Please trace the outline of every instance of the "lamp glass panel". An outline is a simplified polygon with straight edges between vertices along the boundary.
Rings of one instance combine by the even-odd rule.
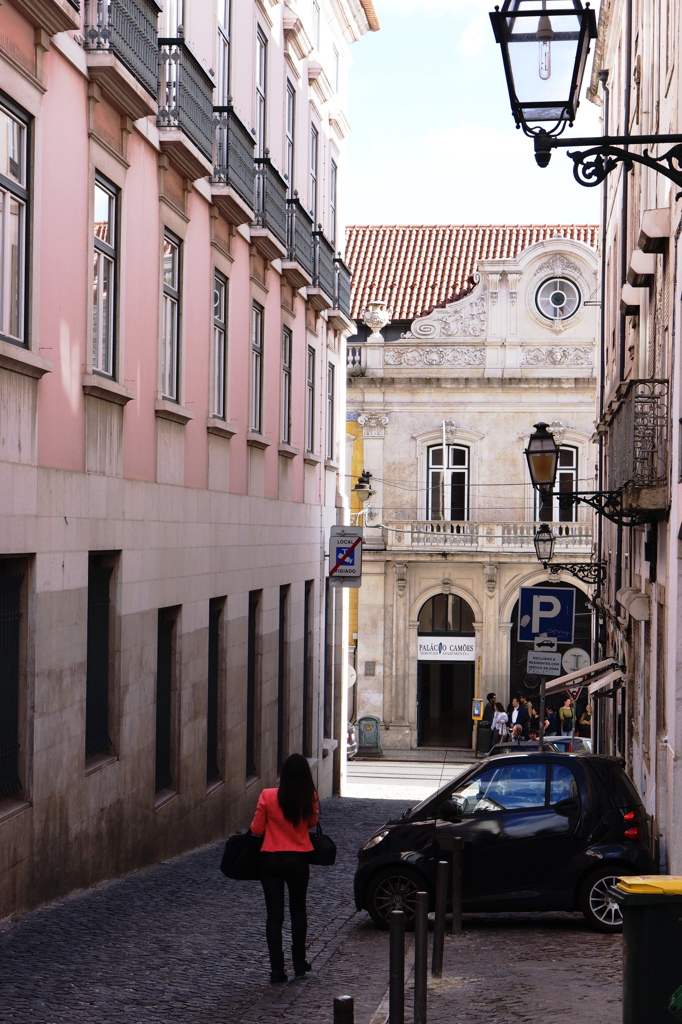
[[[574,69],[581,35],[581,19],[577,14],[566,12],[567,0],[546,0],[545,4],[532,0],[519,0],[513,7],[515,13],[531,15],[506,18],[507,31],[506,37],[514,91],[518,101],[524,109],[528,122],[568,119],[573,108]],[[543,28],[551,31],[551,38],[542,36],[540,18]]]
[[[553,484],[556,472],[557,455],[556,451],[531,453],[528,460],[534,485]]]

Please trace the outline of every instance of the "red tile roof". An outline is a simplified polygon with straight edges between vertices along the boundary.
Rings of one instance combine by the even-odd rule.
[[[352,273],[351,317],[358,320],[368,301],[376,298],[383,299],[393,310],[392,320],[409,320],[425,315],[436,307],[452,301],[471,287],[470,279],[479,260],[513,258],[530,245],[549,238],[562,237],[580,241],[597,249],[599,225],[538,225],[358,225],[347,228],[346,261]]]

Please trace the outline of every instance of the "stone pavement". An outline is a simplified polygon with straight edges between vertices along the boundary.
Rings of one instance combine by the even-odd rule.
[[[406,801],[341,798],[323,801],[323,825],[338,843],[339,855],[334,868],[312,868],[309,895],[309,957],[315,969],[306,979],[279,986],[269,986],[262,893],[258,882],[231,882],[218,873],[222,842],[70,897],[0,925],[0,1024],[315,1024],[331,1024],[334,995],[353,995],[356,1024],[385,1024],[388,977],[388,939],[352,903],[352,882],[358,845],[385,819],[405,809]],[[443,980],[430,984],[428,1024],[550,1024],[587,1020],[592,1024],[620,1024],[620,939],[591,933],[579,915],[467,916],[462,936],[446,938]],[[413,957],[409,937],[406,969],[409,976]],[[406,1022],[413,1020],[408,993]]]

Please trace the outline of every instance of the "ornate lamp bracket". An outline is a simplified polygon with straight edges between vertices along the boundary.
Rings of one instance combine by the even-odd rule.
[[[568,509],[575,505],[586,504],[593,508],[598,514],[608,519],[612,522],[626,526],[638,526],[654,521],[656,517],[650,510],[622,509],[622,491],[577,492],[554,492],[561,509]]]
[[[608,174],[621,163],[627,172],[632,170],[634,162],[639,163],[665,176],[682,190],[682,136],[678,135],[607,136],[571,139],[559,138],[547,132],[541,131],[534,135],[536,160],[540,166],[547,166],[553,149],[578,146],[588,148],[567,151],[574,164],[573,173],[577,182],[586,187],[595,187],[602,183]],[[671,143],[671,148],[658,157],[652,156],[647,148],[641,153],[634,152],[626,147],[648,144],[662,144]],[[676,197],[682,196],[682,191]]]
[[[583,582],[597,586],[601,586],[606,581],[606,563],[602,562],[582,563],[557,563],[543,562],[543,569],[553,575],[557,575],[563,571],[566,571]]]

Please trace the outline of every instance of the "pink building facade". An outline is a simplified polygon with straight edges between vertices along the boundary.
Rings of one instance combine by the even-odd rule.
[[[326,585],[325,538],[341,511],[346,336],[349,332],[349,274],[341,258],[345,82],[351,44],[378,25],[370,2],[177,0],[164,5],[148,0],[11,0],[0,6],[0,894],[0,918],[87,884],[199,845],[245,824],[262,786],[274,783],[283,757],[297,749],[309,756],[321,795],[338,788],[345,725],[341,605]]]

